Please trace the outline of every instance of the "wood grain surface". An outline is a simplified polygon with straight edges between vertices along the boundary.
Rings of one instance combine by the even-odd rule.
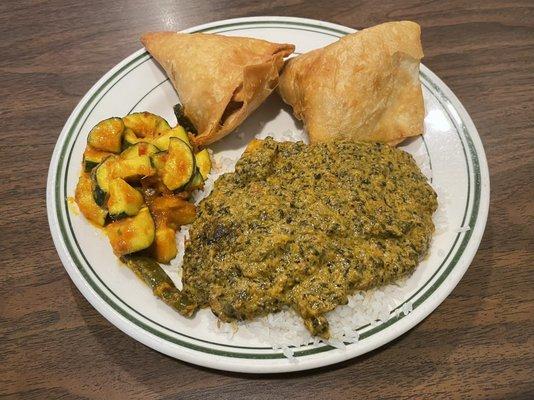
[[[256,2],[229,0],[175,1],[0,1],[0,183],[0,397],[8,399],[122,399],[353,399],[461,398],[534,399],[534,3],[530,1],[323,1],[279,0]],[[46,175],[53,147],[66,119],[85,92],[110,68],[140,47],[139,34],[150,30],[180,29],[215,20],[256,15],[282,15],[315,18],[359,28],[390,20],[410,19],[422,24],[426,64],[452,88],[471,114],[484,143],[491,174],[491,206],[486,231],[478,253],[460,284],[440,307],[414,329],[378,351],[332,367],[288,375],[248,376],[200,368],[163,356],[126,336],[100,316],[78,292],[61,265],[48,229],[45,199]]]

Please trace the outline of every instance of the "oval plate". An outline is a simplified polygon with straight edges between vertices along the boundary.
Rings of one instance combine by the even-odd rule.
[[[113,116],[122,116],[133,111],[152,111],[175,123],[172,107],[179,100],[166,76],[144,49],[140,50],[121,62],[98,81],[81,100],[67,121],[57,142],[51,161],[47,184],[47,208],[50,227],[55,245],[66,270],[82,294],[109,321],[131,337],[162,353],[198,365],[225,370],[255,373],[267,373],[302,370],[333,364],[368,352],[396,338],[420,322],[441,303],[457,284],[467,269],[479,245],[486,223],[489,200],[489,175],[483,147],[474,125],[465,109],[447,86],[423,65],[420,72],[426,106],[425,135],[402,145],[403,149],[413,154],[438,191],[442,217],[445,224],[436,233],[428,256],[407,281],[398,308],[409,303],[410,313],[394,313],[387,321],[360,327],[359,341],[340,349],[323,344],[304,346],[294,349],[294,360],[287,360],[281,350],[274,350],[254,337],[238,334],[231,338],[209,327],[211,319],[209,310],[203,310],[193,319],[183,318],[153,296],[150,290],[129,270],[121,266],[112,252],[106,237],[69,206],[67,198],[73,196],[88,132],[98,121]],[[294,43],[299,54],[331,43],[354,29],[315,20],[281,17],[255,17],[220,21],[192,28],[185,32],[203,32],[252,37],[283,43]],[[241,151],[253,133],[281,132],[289,129],[301,130],[279,98],[274,94],[238,129],[243,135],[233,134],[213,147],[216,153]]]

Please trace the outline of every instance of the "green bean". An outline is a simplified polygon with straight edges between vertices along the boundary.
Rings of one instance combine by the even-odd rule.
[[[198,308],[198,304],[186,294],[175,286],[173,282],[157,262],[153,259],[149,257],[137,255],[128,255],[121,257],[121,261],[127,265],[131,270],[153,290],[154,295],[158,297],[185,317],[190,317]]]

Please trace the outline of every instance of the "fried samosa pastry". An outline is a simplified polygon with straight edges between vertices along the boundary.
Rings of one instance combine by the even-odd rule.
[[[420,28],[418,24],[406,21],[386,23],[348,35],[332,44],[289,60],[280,78],[279,91],[284,101],[291,106],[296,117],[303,121],[311,142],[320,142],[341,140],[385,142],[394,145],[408,137],[423,134],[424,108],[421,85],[419,79],[419,64],[423,54],[420,38]]]
[[[279,44],[256,39],[197,33],[192,34],[169,32],[158,32],[144,34],[141,41],[150,54],[156,59],[166,72],[178,94],[183,107],[183,112],[197,130],[196,145],[206,145],[224,137],[242,123],[268,96],[278,85],[280,71],[283,66],[284,58],[294,52],[294,46],[290,44]]]

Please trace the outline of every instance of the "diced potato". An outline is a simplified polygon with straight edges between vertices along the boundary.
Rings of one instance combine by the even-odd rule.
[[[151,210],[159,224],[170,227],[175,230],[179,229],[180,226],[192,223],[196,215],[196,209],[195,205],[183,199],[176,196],[163,196],[154,198],[150,204]]]
[[[156,229],[156,234],[153,249],[153,254],[156,260],[161,263],[168,263],[177,256],[177,252],[176,237],[175,239],[176,232],[171,228],[162,226]]]

